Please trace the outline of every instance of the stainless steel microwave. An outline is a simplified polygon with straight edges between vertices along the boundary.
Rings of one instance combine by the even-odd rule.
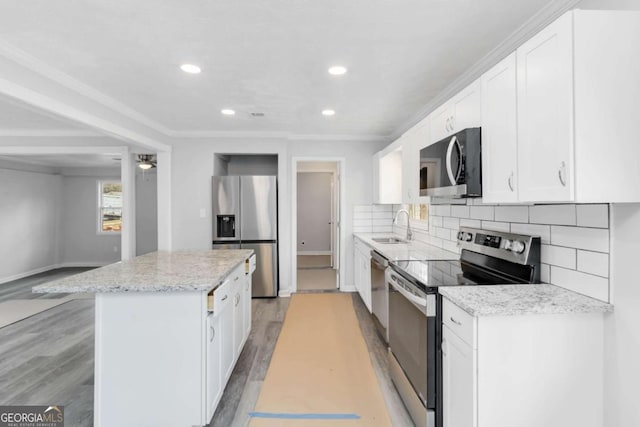
[[[480,128],[468,128],[420,150],[420,196],[427,196],[457,198],[482,197],[481,172],[481,133]]]

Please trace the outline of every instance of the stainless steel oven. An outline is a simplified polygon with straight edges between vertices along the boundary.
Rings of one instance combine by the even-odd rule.
[[[388,260],[375,250],[371,250],[371,290],[372,312],[372,318],[380,336],[388,343],[388,336],[387,332],[388,320],[388,292],[387,283],[385,275],[386,268],[388,267]]]
[[[460,286],[539,283],[540,257],[540,238],[530,236],[460,227],[457,237],[461,252],[459,260],[391,260],[385,274],[388,287],[388,312],[389,366],[391,378],[417,427],[443,427],[442,416],[442,355],[441,351],[442,331],[442,297],[437,293],[440,286]]]

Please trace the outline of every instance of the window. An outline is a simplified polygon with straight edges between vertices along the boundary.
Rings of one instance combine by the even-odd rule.
[[[122,183],[113,181],[100,181],[98,187],[98,233],[106,234],[113,233],[117,233],[121,232],[122,226]]]

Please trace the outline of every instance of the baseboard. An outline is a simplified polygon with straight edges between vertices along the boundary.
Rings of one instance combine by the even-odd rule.
[[[341,293],[342,292],[355,292],[358,290],[354,287],[356,286],[344,286],[340,288]]]
[[[66,262],[47,266],[35,269],[4,278],[0,278],[0,284],[2,284],[34,275],[60,268],[83,267],[101,267],[112,263],[108,262]]]
[[[297,255],[322,255],[329,256],[333,253],[330,251],[299,251],[298,250]]]
[[[279,297],[291,297],[291,291],[287,289],[288,290],[280,290],[278,294]]]
[[[48,266],[42,267],[25,272],[21,273],[11,276],[3,278],[0,278],[0,284],[6,283],[33,275],[41,273],[58,268],[58,265],[50,265]]]

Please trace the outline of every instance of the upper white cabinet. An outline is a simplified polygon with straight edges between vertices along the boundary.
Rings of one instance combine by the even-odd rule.
[[[447,102],[434,111],[430,116],[431,122],[431,143],[436,142],[463,129],[471,127],[479,127],[481,124],[481,89],[480,80],[477,80],[457,94]]]
[[[488,203],[505,202],[518,202],[517,113],[516,66],[516,56],[514,52],[481,77],[482,95],[482,167],[483,201]]]
[[[430,123],[429,118],[426,118],[405,133],[402,138],[402,203],[409,204],[417,204],[421,202],[419,193],[420,187],[420,149],[428,145],[430,136]]]
[[[517,51],[518,117],[518,159],[520,200],[525,201],[570,201],[574,199],[573,124],[573,96],[572,13],[567,13],[521,46]]]
[[[640,12],[624,11],[590,11],[576,10],[567,13],[517,49],[518,185],[520,202],[640,202],[640,186],[627,184],[640,182],[640,168],[636,167],[640,148],[637,142],[637,125],[640,121],[640,56],[636,53],[640,42]]]
[[[402,136],[388,147],[373,156],[373,202],[376,204],[398,204],[402,203],[402,181],[403,173]]]

